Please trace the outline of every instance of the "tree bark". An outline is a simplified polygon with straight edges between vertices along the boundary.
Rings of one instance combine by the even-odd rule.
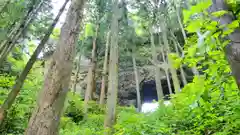
[[[172,77],[174,88],[176,93],[180,92],[180,85],[177,74],[176,70],[173,65],[173,61],[171,57],[168,55],[168,64],[170,69],[171,75],[172,73]]]
[[[133,51],[132,58],[133,65],[135,77],[136,86],[137,100],[137,108],[138,112],[141,112],[141,104],[140,89],[139,84],[140,84],[139,80],[138,71],[136,64],[136,58],[134,53]]]
[[[184,87],[187,83],[187,82],[184,70],[183,69],[181,64],[180,66],[180,70],[182,81],[184,85]],[[176,53],[180,56],[181,56],[179,51],[178,48],[177,44],[179,43],[175,43],[178,41],[174,41],[174,45]]]
[[[65,22],[61,29],[61,32],[57,47],[52,57],[51,63],[46,77],[42,91],[39,96],[39,100],[36,109],[32,115],[29,123],[25,133],[27,135],[58,135],[58,130],[61,114],[64,104],[65,99],[68,91],[69,91],[69,84],[72,71],[73,60],[75,53],[75,46],[77,42],[79,34],[82,17],[83,7],[85,0],[73,0],[66,16]]]
[[[172,31],[170,31],[170,32],[173,37],[174,47],[176,52],[179,56],[183,56],[184,52],[183,54],[182,48],[177,40],[177,39]],[[184,66],[180,65],[180,70],[182,81],[184,85],[184,86],[188,83],[186,78],[185,73],[183,69],[183,67]],[[182,52],[182,54],[179,50],[180,47],[180,49]]]
[[[76,93],[77,89],[77,84],[79,83],[78,80],[80,71],[81,59],[81,54],[79,54],[79,58],[77,64],[77,70],[75,75],[75,79],[73,88],[73,92]]]
[[[172,90],[171,85],[169,74],[169,67],[166,69],[164,69],[166,76],[168,87],[170,95],[171,94],[173,94]],[[161,53],[163,58],[163,62],[166,63],[167,63],[165,57],[164,50],[162,49]]]
[[[161,27],[163,35],[163,40],[165,47],[167,51],[167,56],[169,68],[171,73],[174,87],[176,93],[180,92],[180,84],[178,79],[176,70],[173,65],[173,61],[169,55],[171,52],[168,41],[167,37],[166,28],[165,30],[166,25],[165,27],[164,22],[161,22]]]
[[[162,69],[164,70],[166,77],[169,91],[170,94],[173,94],[172,90],[171,85],[169,74],[169,67],[165,68]],[[168,63],[166,61],[164,50],[164,47],[161,48],[161,52],[162,58],[164,63]],[[160,40],[161,42],[161,37],[159,34],[159,43],[161,47]]]
[[[20,23],[20,24],[16,26],[15,30],[11,32],[8,36],[7,40],[3,41],[0,45],[0,67],[3,63],[3,62],[15,46],[16,43],[24,31],[28,28],[30,24],[36,16],[37,12],[38,13],[42,6],[44,2],[42,0],[36,7],[33,5],[29,8],[28,13],[26,15]]]
[[[99,24],[97,24],[95,32],[96,32],[96,34],[93,40],[92,56],[90,65],[88,73],[88,78],[87,89],[85,94],[84,105],[84,113],[87,114],[88,106],[88,102],[94,98],[95,98],[96,84],[96,77],[95,79],[96,75],[95,76],[96,68],[96,61],[97,63],[96,56],[96,43],[98,34]]]
[[[158,100],[161,100],[163,97],[164,96],[161,83],[161,78],[160,67],[156,66],[155,67],[155,74],[156,72],[155,77],[155,79],[157,92]],[[154,63],[157,63],[158,60],[157,59],[156,47],[154,41],[154,37],[152,31],[153,30],[150,30],[151,38],[150,36],[151,40],[151,47],[152,55]]]
[[[24,83],[24,81],[26,78],[29,72],[37,59],[38,56],[41,51],[44,47],[44,46],[48,40],[53,30],[57,23],[65,8],[69,0],[66,0],[52,24],[48,29],[48,30],[43,38],[36,49],[31,57],[27,63],[25,67],[20,76],[14,85],[6,100],[4,102],[0,109],[0,124],[2,123],[4,116],[4,115],[9,108],[11,107],[19,92]]]
[[[104,127],[106,128],[110,128],[114,125],[116,118],[116,107],[117,103],[118,85],[118,38],[119,22],[119,18],[121,13],[118,4],[118,0],[115,0],[113,4],[113,10],[111,26],[111,42],[110,49],[109,68],[108,87],[107,106],[106,110],[106,114],[104,123]]]
[[[101,87],[100,102],[100,106],[103,106],[105,97],[105,95],[106,91],[105,93],[106,85],[107,77],[108,69],[107,69],[109,57],[108,58],[109,48],[110,32],[110,30],[107,34],[106,44],[105,53],[104,63],[103,70],[102,80]]]
[[[230,41],[230,43],[226,46],[225,51],[226,55],[232,71],[232,74],[234,77],[238,86],[239,89],[240,87],[240,49],[240,27],[239,27],[235,29],[236,30],[227,36],[229,37],[227,37]],[[229,10],[227,5],[224,0],[212,0],[212,4],[213,3],[211,8],[212,12],[224,10],[227,11]],[[218,19],[220,25],[225,26],[225,29],[225,30],[229,30],[228,29],[226,26],[226,25],[230,24],[237,19],[234,19],[237,17],[233,16],[231,13],[227,13],[225,14],[219,18]]]

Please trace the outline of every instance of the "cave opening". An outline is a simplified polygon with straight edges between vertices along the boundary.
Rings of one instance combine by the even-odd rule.
[[[155,80],[145,80],[140,83],[141,88],[141,93],[140,91],[141,99],[141,104],[142,112],[147,112],[156,110],[158,106],[158,103],[153,101],[158,101],[156,86],[156,84]],[[168,86],[166,80],[162,80],[161,83],[162,83],[162,87],[164,96],[164,103],[169,104],[169,96],[170,94]],[[173,86],[171,86],[172,90],[174,90]],[[172,81],[171,79],[171,83],[172,85]],[[174,94],[174,91],[173,92]]]
[[[156,84],[154,80],[149,80],[151,81],[147,81],[143,82],[142,90],[141,93],[142,103],[151,103],[154,101],[152,100],[158,101],[157,93],[156,88]]]

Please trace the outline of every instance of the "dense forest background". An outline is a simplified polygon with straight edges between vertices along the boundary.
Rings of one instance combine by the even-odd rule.
[[[21,134],[32,135],[101,135],[106,134],[115,135],[240,135],[240,95],[239,91],[240,83],[240,3],[236,0],[58,0],[0,0],[0,135],[17,135]],[[144,112],[143,103],[157,103],[158,107],[154,111]]]

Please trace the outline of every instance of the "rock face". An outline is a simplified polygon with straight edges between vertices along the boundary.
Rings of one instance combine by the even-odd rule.
[[[119,83],[118,100],[118,104],[122,106],[129,106],[134,105],[136,108],[136,88],[135,79],[134,75],[133,68],[128,68],[130,69],[125,69],[119,70]],[[141,102],[152,102],[152,100],[157,100],[156,83],[155,85],[154,74],[155,76],[154,67],[152,66],[144,66],[139,69],[138,68],[139,76],[141,98]],[[81,62],[80,71],[81,71],[78,79],[77,80],[77,91],[76,93],[80,95],[80,97],[84,98],[84,96],[87,84],[87,74],[89,66],[88,66],[90,61],[86,59],[83,58]],[[167,82],[164,71],[161,71],[162,81],[163,92],[165,96],[165,99],[167,99],[167,95],[169,95],[169,92]],[[97,74],[96,91],[96,95],[100,97],[101,81],[101,71],[97,70]],[[44,72],[46,73],[48,68],[48,64],[50,59],[48,57],[47,61],[45,58],[45,70]],[[71,87],[75,81],[75,75],[76,71],[74,70],[72,73],[72,76]],[[173,90],[173,85],[172,88]]]
[[[128,105],[133,105],[136,107],[137,107],[136,102],[136,91],[134,73],[133,71],[123,71],[123,73],[120,72],[119,81],[119,90],[118,94],[119,100],[118,98],[119,104],[120,105],[125,105],[130,106]],[[142,103],[147,102],[151,102],[154,100],[158,100],[157,98],[157,94],[155,81],[154,78],[155,80],[154,74],[155,76],[154,68],[151,66],[146,67],[148,68],[141,69],[139,70],[140,88],[141,101]],[[162,78],[161,79],[163,90],[164,95],[166,96],[165,99],[167,99],[167,95],[169,95],[169,89],[168,91],[167,81],[165,77],[165,74],[162,70],[161,74]]]

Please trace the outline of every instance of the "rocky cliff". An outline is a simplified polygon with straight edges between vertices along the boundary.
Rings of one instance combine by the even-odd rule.
[[[128,106],[132,105],[136,106],[136,96],[135,79],[134,75],[133,68],[127,68],[125,69],[120,69],[119,72],[119,83],[118,100],[118,104]],[[152,98],[153,99],[157,100],[156,93],[156,88],[154,78],[155,73],[154,70],[154,66],[150,65],[149,66],[139,67],[138,66],[140,85],[140,90],[142,102],[150,102]],[[78,79],[77,80],[77,93],[82,97],[84,97],[85,92],[87,84],[87,74],[89,66],[88,66],[90,61],[88,59],[84,58],[81,61],[80,71],[81,71]],[[169,93],[166,77],[165,74],[162,70],[161,73],[161,80],[164,94],[166,100]],[[101,70],[97,70],[96,94],[98,99],[100,94],[101,80]],[[75,82],[75,76],[76,72],[74,69],[72,73],[71,83],[71,87],[72,87],[74,82]],[[45,59],[45,74],[47,71],[48,65],[50,61],[49,57]],[[172,88],[173,90],[173,86],[171,86]]]

